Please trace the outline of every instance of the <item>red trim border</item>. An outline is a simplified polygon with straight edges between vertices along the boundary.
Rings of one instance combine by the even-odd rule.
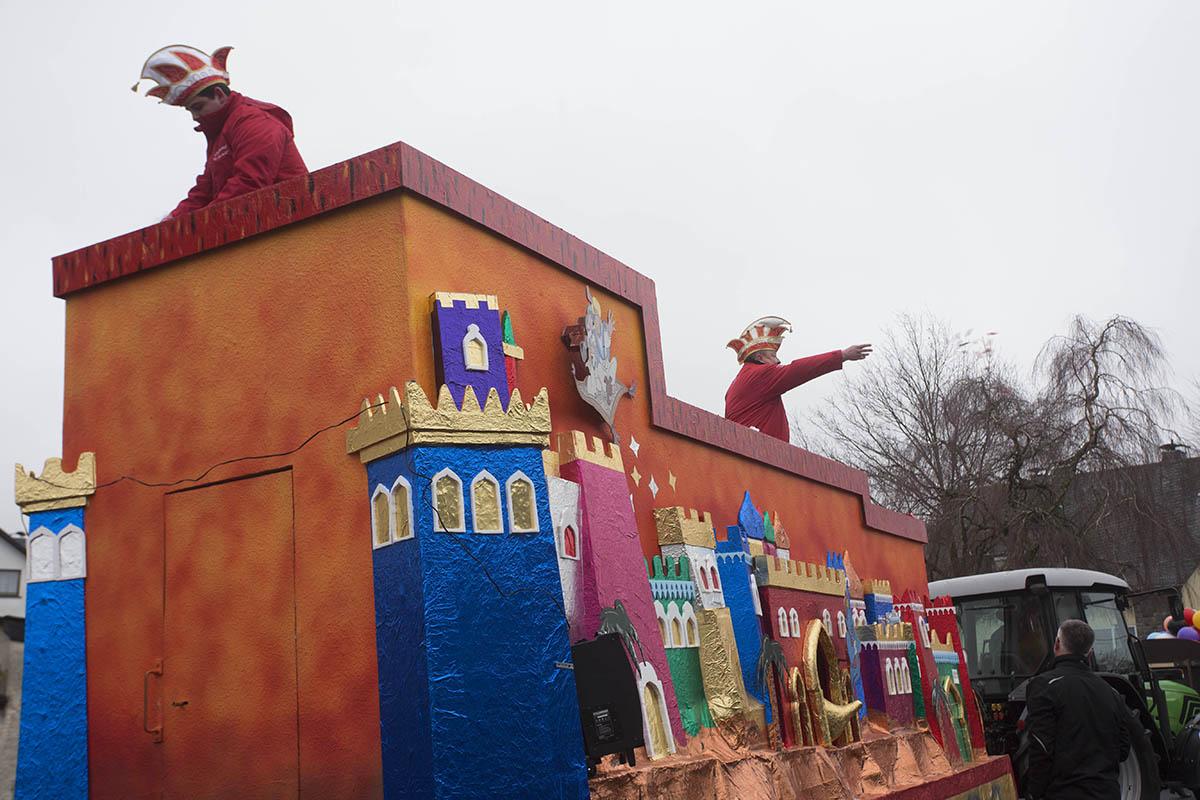
[[[896,791],[883,796],[880,800],[945,800],[964,793],[1007,775],[1012,776],[1011,763],[1008,756],[1004,755],[990,758],[976,765],[969,766],[957,772],[928,783]]]
[[[923,522],[871,503],[865,473],[754,431],[667,395],[654,281],[498,194],[400,141],[301,177],[297,177],[52,259],[54,295],[61,297],[284,226],[391,191],[404,189],[453,211],[641,308],[647,353],[652,421],[656,426],[860,496],[866,527],[924,544],[928,540]]]

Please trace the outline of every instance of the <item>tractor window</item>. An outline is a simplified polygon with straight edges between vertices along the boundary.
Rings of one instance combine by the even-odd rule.
[[[1032,675],[1050,650],[1053,637],[1046,634],[1039,598],[1031,595],[1007,595],[995,597],[962,600],[960,617],[969,672],[972,677],[1006,677],[1012,675]]]
[[[1094,653],[1099,671],[1117,673],[1130,673],[1135,671],[1136,667],[1129,648],[1124,618],[1116,605],[1114,595],[1110,592],[1081,592],[1087,622],[1093,629],[1095,633]]]
[[[1084,616],[1081,612],[1078,597],[1075,589],[1063,590],[1056,589],[1052,593],[1056,620],[1059,626],[1065,621],[1073,619],[1083,620]]]

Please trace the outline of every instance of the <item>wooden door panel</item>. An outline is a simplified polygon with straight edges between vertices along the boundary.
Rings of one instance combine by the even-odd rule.
[[[162,701],[164,772],[167,797],[295,798],[298,790],[297,688],[296,665],[293,512],[291,471],[282,471],[170,494],[166,500]]]

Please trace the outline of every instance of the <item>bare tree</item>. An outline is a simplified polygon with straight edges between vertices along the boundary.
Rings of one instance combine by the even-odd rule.
[[[1012,366],[990,355],[980,359],[942,323],[931,317],[901,316],[878,353],[814,418],[828,454],[868,472],[873,494],[881,503],[925,519],[930,534],[927,561],[931,577],[973,573],[1004,564],[1096,565],[1093,534],[1104,529],[1120,507],[1144,505],[1128,467],[1149,462],[1172,432],[1162,427],[1182,406],[1177,394],[1166,387],[1166,360],[1157,336],[1131,319],[1116,316],[1101,324],[1075,317],[1065,335],[1054,337],[1044,347],[1035,369],[1036,388],[1022,387]]]
[[[1122,505],[1129,505],[1147,515],[1145,492],[1139,492],[1137,472],[1128,468],[1154,461],[1162,443],[1178,434],[1166,427],[1183,407],[1179,395],[1169,388],[1165,353],[1156,334],[1130,319],[1116,315],[1101,324],[1076,316],[1065,335],[1053,337],[1044,347],[1035,368],[1041,387],[1026,426],[1013,444],[1013,459],[1004,482],[1011,519],[1010,553],[1017,563],[1081,564],[1106,555],[1093,546],[1092,534],[1104,530]]]

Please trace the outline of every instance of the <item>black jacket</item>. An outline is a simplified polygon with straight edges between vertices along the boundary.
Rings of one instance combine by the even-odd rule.
[[[1119,800],[1118,765],[1127,756],[1130,746],[1128,722],[1129,712],[1119,694],[1090,668],[1084,656],[1064,655],[1056,658],[1049,670],[1032,679],[1027,690],[1027,727],[1031,740],[1027,793],[1031,798],[1057,800]]]

